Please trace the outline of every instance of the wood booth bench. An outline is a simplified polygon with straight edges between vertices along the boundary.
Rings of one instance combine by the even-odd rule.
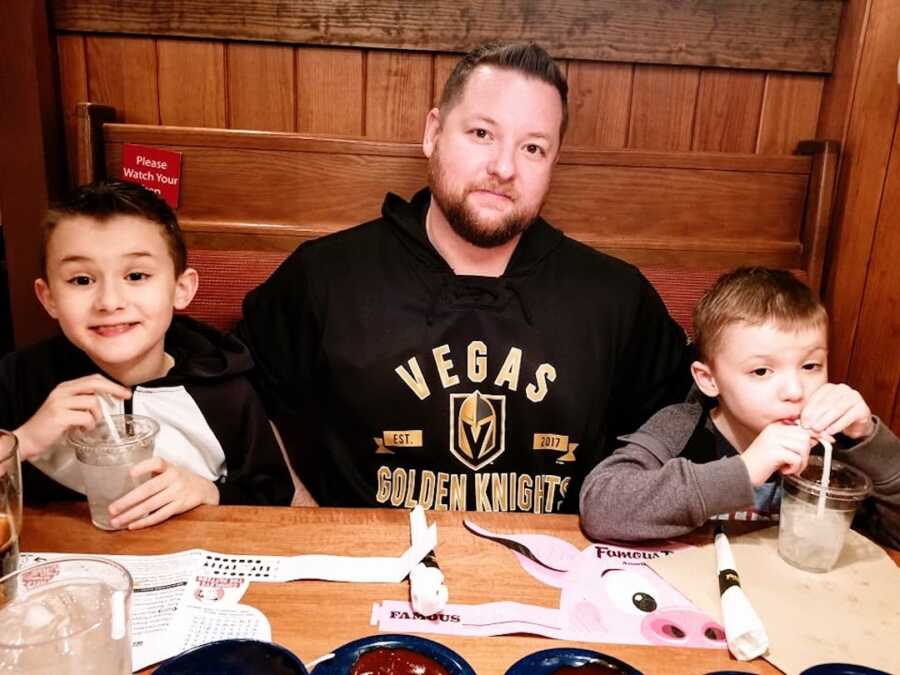
[[[563,148],[543,215],[552,224],[585,244],[638,265],[657,289],[675,319],[690,333],[693,304],[722,271],[740,265],[764,265],[792,270],[818,291],[821,283],[830,220],[838,147],[834,141],[801,142],[794,156]],[[407,199],[426,183],[426,161],[418,144],[285,133],[111,123],[116,111],[106,106],[86,102],[78,106],[77,182],[120,176],[124,143],[162,148],[182,153],[181,191],[178,217],[190,250],[189,264],[200,272],[200,289],[188,313],[227,331],[239,319],[244,295],[265,279],[299,243],[379,217],[384,194],[390,190]]]

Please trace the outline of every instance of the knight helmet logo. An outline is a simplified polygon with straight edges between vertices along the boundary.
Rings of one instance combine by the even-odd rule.
[[[505,451],[505,397],[501,395],[484,395],[477,391],[469,394],[451,394],[450,399],[451,408],[450,427],[450,448],[455,457],[472,470],[479,470],[500,456]]]

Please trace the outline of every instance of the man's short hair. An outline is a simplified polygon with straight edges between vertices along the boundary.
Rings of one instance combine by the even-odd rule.
[[[445,113],[457,103],[472,72],[479,66],[488,65],[515,71],[544,82],[556,88],[560,96],[563,114],[560,129],[560,140],[564,136],[568,122],[568,108],[567,104],[568,86],[564,75],[554,60],[542,47],[535,43],[510,43],[491,42],[482,45],[467,53],[455,66],[444,86],[439,105],[441,111]]]
[[[47,251],[50,238],[57,225],[67,218],[82,216],[104,223],[117,216],[134,216],[145,219],[158,225],[174,264],[176,277],[181,275],[187,267],[187,249],[174,212],[166,202],[154,192],[136,184],[120,181],[104,180],[78,187],[62,201],[51,205],[43,225],[41,256],[41,268],[45,279],[47,275]]]
[[[827,310],[812,290],[787,271],[758,267],[741,267],[721,276],[699,301],[694,310],[694,342],[700,359],[708,364],[713,359],[721,344],[722,334],[728,326],[738,323],[756,326],[771,323],[784,330],[794,330],[827,326]]]

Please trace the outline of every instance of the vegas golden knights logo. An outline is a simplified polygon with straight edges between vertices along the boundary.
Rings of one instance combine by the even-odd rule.
[[[450,450],[461,462],[473,470],[479,470],[503,454],[505,447],[505,395],[483,395],[477,391],[469,394],[450,394]]]

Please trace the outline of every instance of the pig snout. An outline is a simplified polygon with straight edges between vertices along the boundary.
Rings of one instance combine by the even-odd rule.
[[[724,629],[718,624],[712,621],[708,617],[697,611],[689,608],[670,608],[655,611],[645,617],[641,624],[641,633],[650,642],[654,644],[675,645],[687,647],[721,647],[725,641]]]

